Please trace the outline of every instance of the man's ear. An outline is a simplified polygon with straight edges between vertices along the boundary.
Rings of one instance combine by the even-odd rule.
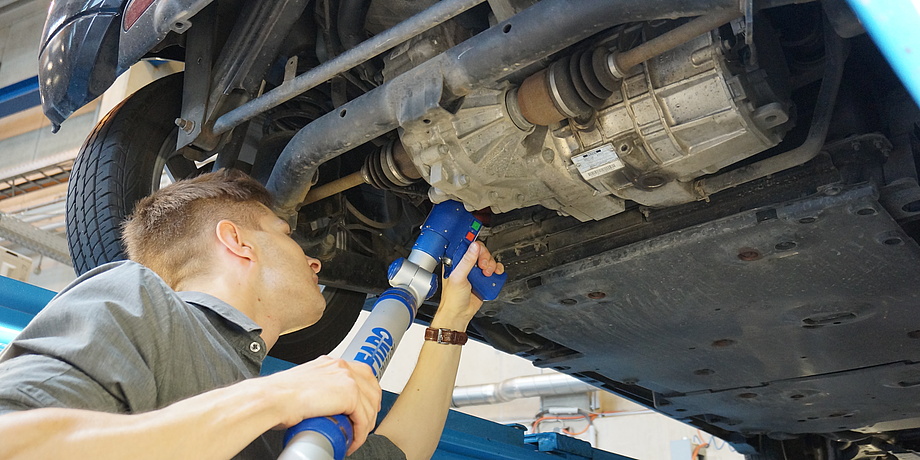
[[[235,223],[229,220],[221,220],[216,225],[215,231],[217,239],[222,246],[230,253],[238,257],[253,260],[255,259],[255,254],[248,236],[247,232]]]

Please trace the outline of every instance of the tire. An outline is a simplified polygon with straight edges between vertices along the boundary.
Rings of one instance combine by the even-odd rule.
[[[81,148],[73,167],[68,186],[66,220],[67,239],[76,273],[82,274],[98,265],[127,258],[120,240],[120,226],[139,200],[158,188],[165,161],[169,159],[173,177],[177,178],[190,176],[197,172],[193,162],[173,154],[178,130],[173,121],[180,114],[182,74],[174,74],[158,80],[139,90],[113,109],[95,128]]]
[[[82,147],[74,164],[68,186],[66,216],[67,239],[74,267],[78,275],[102,264],[127,258],[121,242],[121,225],[139,200],[158,189],[164,171],[173,180],[190,177],[201,172],[194,163],[175,153],[178,130],[174,122],[181,110],[183,74],[177,73],[157,80],[139,90],[113,109],[94,129]],[[323,291],[327,301],[326,314],[313,326],[284,336],[272,352],[273,356],[299,363],[329,352],[345,337],[355,322],[366,297],[363,293],[328,288]]]
[[[333,350],[344,338],[354,325],[365,302],[367,296],[363,293],[326,287],[323,291],[326,302],[326,309],[320,320],[315,324],[302,330],[282,335],[269,354],[274,357],[298,364],[310,361]]]

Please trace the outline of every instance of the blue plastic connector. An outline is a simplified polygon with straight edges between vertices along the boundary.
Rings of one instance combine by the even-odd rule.
[[[326,417],[317,417],[303,420],[289,429],[286,433],[283,444],[287,445],[294,436],[304,431],[312,431],[320,434],[328,440],[332,446],[335,460],[340,460],[344,458],[348,448],[354,440],[353,426],[347,416],[343,415],[337,415]]]

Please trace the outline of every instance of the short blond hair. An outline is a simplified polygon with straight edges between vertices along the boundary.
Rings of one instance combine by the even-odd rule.
[[[150,268],[174,288],[183,280],[206,271],[211,256],[208,235],[213,234],[216,224],[222,220],[230,220],[239,225],[260,229],[259,219],[265,214],[265,206],[271,206],[271,196],[263,185],[239,170],[224,169],[190,179],[178,181],[155,192],[137,203],[133,213],[123,224],[122,239],[129,258]]]

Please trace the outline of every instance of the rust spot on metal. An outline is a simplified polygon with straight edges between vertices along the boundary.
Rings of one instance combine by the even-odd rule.
[[[754,261],[759,259],[763,256],[759,250],[752,248],[741,248],[738,252],[738,258],[743,261]]]
[[[722,348],[730,346],[735,344],[737,342],[731,339],[721,339],[715,341],[710,344],[714,347],[718,348]]]

